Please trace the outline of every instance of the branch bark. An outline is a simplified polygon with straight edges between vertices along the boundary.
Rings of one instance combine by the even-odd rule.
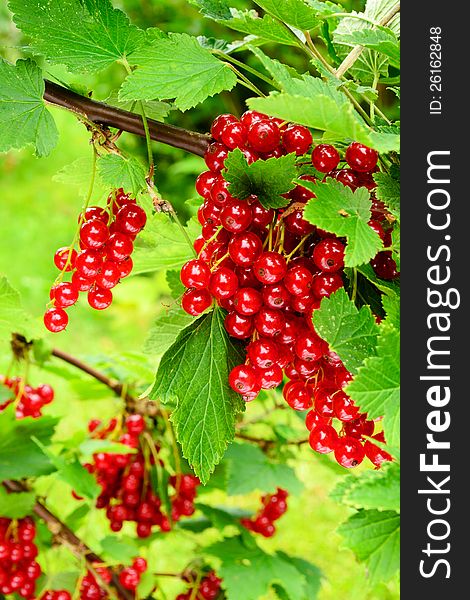
[[[129,112],[83,96],[45,79],[45,87],[44,100],[50,104],[60,106],[75,113],[86,117],[89,121],[110,127],[114,127],[130,133],[145,137],[145,131],[141,115]],[[199,156],[203,156],[211,140],[210,135],[202,134],[174,126],[147,119],[151,139],[179,148]]]
[[[103,560],[96,554],[81,540],[76,535],[76,534],[63,523],[43,504],[38,500],[33,509],[34,512],[47,526],[56,539],[71,549],[76,554],[84,557],[87,563],[91,566],[96,563],[103,563]],[[126,600],[133,600],[134,596],[120,584],[118,574],[113,570],[111,570],[112,578],[110,585],[114,588],[120,597]],[[25,485],[17,481],[9,480],[4,480],[3,484],[9,492],[16,493],[28,491]]]

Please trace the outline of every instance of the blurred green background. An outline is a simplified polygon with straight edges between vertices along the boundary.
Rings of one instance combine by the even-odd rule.
[[[47,159],[37,160],[29,149],[0,156],[0,271],[21,294],[26,309],[40,321],[56,272],[52,259],[56,248],[69,244],[73,237],[82,201],[77,185],[55,180],[57,172],[81,157],[91,157],[87,131],[72,116],[59,109],[51,109],[61,134],[58,146]],[[319,566],[325,577],[320,600],[394,600],[399,597],[397,584],[380,585],[371,590],[367,589],[365,568],[358,564],[350,551],[341,547],[341,539],[334,530],[351,512],[328,498],[329,493],[342,475],[304,448],[295,462],[298,473],[305,486],[303,495],[289,499],[290,509],[279,523],[279,530],[274,539],[261,542],[267,550],[282,549],[289,553],[304,557]],[[109,310],[98,312],[91,310],[83,299],[69,311],[70,324],[65,333],[49,337],[50,342],[59,348],[95,362],[101,357],[114,357],[116,367],[140,353],[148,331],[153,321],[170,301],[164,273],[127,278],[115,290],[115,299]],[[200,17],[195,9],[183,0],[125,0],[114,4],[124,8],[134,22],[142,26],[158,26],[167,31],[187,32],[192,34],[235,39],[236,34]],[[203,160],[155,143],[156,179],[161,192],[187,217],[183,203],[194,195],[194,179],[203,169]],[[76,391],[52,370],[48,373],[32,370],[31,377],[33,385],[45,380],[55,385],[58,399],[47,410],[62,417],[59,435],[84,430],[88,417],[111,415],[117,402],[109,398],[85,403],[79,401]],[[207,131],[213,118],[223,112],[242,113],[246,90],[237,90],[233,93],[221,95],[186,113],[172,112],[168,120],[178,125],[203,132]],[[194,550],[194,543],[171,534],[165,540],[155,542],[151,550],[153,567],[159,571],[183,568]],[[87,77],[78,79],[59,68],[48,70],[48,76],[70,83],[84,84],[94,91],[94,98],[105,99],[125,75],[116,67],[100,74],[99,78]],[[21,35],[11,23],[5,1],[0,0],[0,44],[3,56],[13,62],[20,56]],[[291,48],[267,48],[273,56],[306,70],[307,66]],[[51,502],[64,516],[75,507],[63,507],[61,486],[51,490],[45,477],[44,490],[49,492]],[[143,142],[124,133],[119,144],[129,151],[146,156]],[[105,524],[101,514],[86,524],[86,535],[93,539]],[[232,504],[257,509],[259,494],[248,497],[231,499]],[[10,362],[7,340],[1,340],[0,373],[5,371]],[[152,370],[157,359],[149,357],[143,369],[144,380],[147,367]],[[54,553],[57,568],[65,560],[60,551]],[[233,1],[233,6],[246,7],[250,4],[245,0]],[[253,60],[247,55],[243,55],[242,60]],[[352,3],[342,2],[349,9]]]

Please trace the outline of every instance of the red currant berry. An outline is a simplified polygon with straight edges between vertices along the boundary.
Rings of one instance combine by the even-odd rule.
[[[342,466],[346,468],[352,468],[358,465],[363,461],[365,454],[364,448],[360,441],[356,438],[346,436],[338,439],[334,449],[336,461]]]
[[[51,308],[45,311],[44,318],[44,323],[46,328],[51,332],[57,333],[64,330],[68,323],[68,316],[66,312],[61,308]]]
[[[378,253],[371,262],[371,264],[377,276],[382,279],[387,280],[393,280],[399,275],[396,263],[393,259],[391,251],[384,251]]]
[[[103,257],[101,253],[95,250],[88,249],[84,250],[77,255],[76,262],[76,268],[78,273],[84,277],[94,280],[100,269],[103,262]]]
[[[133,566],[135,570],[142,574],[147,570],[147,562],[144,558],[140,557],[136,557],[133,562]]]
[[[91,307],[96,310],[103,310],[109,307],[112,302],[113,297],[112,292],[108,289],[98,287],[94,287],[89,290],[87,297],[88,302]]]
[[[262,228],[267,227],[273,220],[275,213],[273,209],[264,208],[258,200],[257,200],[251,204],[253,219],[252,223],[255,227]]]
[[[190,288],[203,289],[208,287],[211,274],[209,267],[201,259],[193,259],[189,261],[182,267],[180,275],[181,281],[185,287]]]
[[[257,393],[261,390],[258,380],[256,372],[254,368],[248,365],[238,365],[232,369],[229,375],[229,384],[231,388],[239,394],[253,393]]]
[[[342,169],[334,173],[334,178],[345,186],[349,187],[353,191],[359,187],[359,179],[351,170],[347,169]]]
[[[343,281],[341,277],[338,273],[325,273],[316,276],[313,281],[312,286],[312,290],[314,294],[317,298],[329,297],[333,293],[340,288],[343,287]]]
[[[63,282],[54,286],[51,290],[51,299],[54,299],[56,307],[64,308],[74,305],[78,299],[79,291],[70,283]]]
[[[61,271],[65,270],[67,272],[71,271],[75,268],[75,264],[77,253],[75,249],[72,249],[70,253],[70,247],[63,247],[58,249],[55,253],[54,258],[54,263],[57,268]],[[69,253],[70,255],[70,259],[69,263],[66,268],[65,268],[69,258]]]
[[[118,264],[112,261],[107,260],[102,264],[101,269],[95,280],[96,285],[102,288],[109,289],[113,288],[119,283],[120,277],[120,270]]]
[[[333,397],[333,408],[335,416],[340,420],[344,422],[356,420],[359,414],[359,410],[350,397],[348,396],[341,390],[335,393]]]
[[[233,236],[228,245],[228,250],[230,257],[236,265],[247,267],[253,264],[262,252],[262,242],[256,234],[252,232],[242,232]]]
[[[72,275],[71,282],[74,287],[79,291],[83,292],[89,290],[93,284],[93,279],[84,276],[79,273],[79,271],[75,271]]]
[[[238,279],[234,271],[225,267],[220,267],[211,274],[209,285],[209,291],[216,299],[224,299],[229,298],[234,295],[238,288]]]
[[[368,224],[375,233],[377,233],[384,244],[386,238],[386,234],[382,226],[379,221],[377,221],[373,219],[369,220]]]
[[[267,369],[277,362],[279,355],[278,347],[276,343],[269,339],[262,338],[250,343],[247,348],[247,355],[252,365],[261,369]]]
[[[332,238],[327,238],[320,241],[315,247],[313,251],[313,260],[316,266],[324,272],[333,273],[338,271],[344,267],[344,255],[345,247],[340,241]]]
[[[247,287],[238,289],[233,298],[234,308],[240,315],[251,316],[257,313],[263,305],[263,298],[260,292],[253,288]]]
[[[289,406],[295,410],[300,411],[305,411],[312,407],[313,399],[312,388],[302,381],[296,380],[292,380],[283,387],[283,396]]]
[[[248,129],[256,122],[268,119],[267,115],[253,110],[249,110],[244,112],[240,118],[240,122]]]
[[[271,308],[278,309],[283,309],[289,306],[290,298],[289,292],[286,288],[282,283],[272,285],[264,286],[262,291],[262,295],[265,305]]]
[[[117,263],[116,263],[118,267],[119,271],[119,275],[120,279],[122,279],[128,276],[131,272],[133,267],[133,263],[132,259],[129,257],[124,260]]]
[[[235,199],[230,193],[228,189],[230,184],[226,180],[221,177],[219,177],[214,183],[211,189],[210,197],[212,201],[219,207],[224,207],[229,203],[235,201]]]
[[[135,591],[138,585],[140,580],[140,576],[139,572],[132,568],[127,567],[123,569],[119,575],[119,581],[124,588],[131,591]]]
[[[335,448],[338,441],[338,435],[335,429],[330,425],[321,423],[314,427],[309,436],[309,443],[312,449],[318,453],[325,454],[332,452]]]
[[[380,468],[383,462],[389,461],[393,460],[392,456],[387,452],[383,449],[378,446],[367,440],[364,445],[364,450],[367,457],[374,464],[376,468]]]
[[[212,187],[219,178],[219,176],[211,171],[206,171],[201,173],[196,180],[196,184],[195,185],[197,193],[201,196],[206,199],[210,197]]]
[[[266,284],[273,284],[278,282],[283,279],[287,271],[287,264],[285,258],[280,254],[276,252],[263,252],[256,261],[254,265],[254,274],[261,283]]]
[[[246,201],[234,200],[223,209],[220,218],[221,223],[225,229],[233,233],[242,232],[252,224],[253,216],[251,208]]]
[[[278,364],[273,364],[272,366],[266,369],[261,369],[257,368],[256,371],[258,376],[258,380],[262,389],[266,390],[273,389],[280,385],[283,379],[283,372],[281,368]]]
[[[296,236],[300,236],[302,237],[311,233],[315,230],[315,226],[310,223],[303,218],[304,213],[303,209],[298,209],[288,214],[284,219],[285,229]]]
[[[109,231],[107,226],[101,220],[93,219],[83,223],[80,228],[80,240],[83,247],[95,249],[101,248],[106,242],[109,236]]]
[[[239,122],[227,123],[222,131],[221,136],[221,142],[231,150],[242,147],[244,146],[247,140],[247,131],[245,127],[242,123]]]
[[[219,225],[220,223],[220,215],[222,211],[222,207],[217,205],[211,200],[206,200],[202,206],[202,214],[204,218],[206,223],[209,223]]]
[[[238,123],[238,119],[234,115],[230,114],[220,114],[213,122],[211,128],[211,135],[215,140],[220,141],[222,132],[225,127],[229,124]]]
[[[304,296],[309,294],[313,278],[311,271],[302,266],[294,266],[289,269],[285,275],[283,283],[290,294],[297,296]]]
[[[216,142],[210,145],[207,150],[204,156],[205,161],[208,169],[214,172],[219,173],[224,167],[224,162],[228,155],[228,151],[227,147],[223,144]]]
[[[132,254],[133,250],[133,242],[129,236],[119,232],[116,232],[111,235],[106,246],[107,258],[112,261],[119,262],[124,260]]]
[[[347,435],[352,437],[361,438],[364,436],[372,436],[374,431],[375,426],[373,420],[367,420],[365,415],[361,415],[360,417],[355,420],[344,424],[344,430]]]
[[[145,226],[147,219],[146,213],[141,207],[136,204],[126,204],[117,212],[115,223],[116,229],[121,232],[128,235],[133,235],[139,233]]]
[[[357,142],[352,142],[346,151],[345,158],[350,167],[356,171],[363,172],[369,172],[377,166],[378,158],[378,154],[375,150]]]
[[[264,153],[273,151],[276,147],[280,145],[281,137],[279,128],[276,124],[269,120],[260,120],[253,123],[248,130],[248,141],[250,145],[255,151]]]
[[[211,306],[212,302],[211,294],[205,289],[200,290],[194,289],[190,289],[184,293],[181,301],[183,310],[193,316],[198,316]]]
[[[320,144],[313,149],[312,156],[312,163],[315,168],[322,173],[328,173],[336,169],[340,161],[340,155],[334,146],[327,144]]]
[[[284,130],[282,134],[282,143],[287,153],[295,152],[298,157],[306,153],[309,149],[313,140],[311,132],[306,127],[298,125],[291,125]]]
[[[326,420],[323,418],[314,410],[310,410],[307,414],[306,416],[305,423],[308,430],[311,431],[317,426],[321,424],[328,424]]]
[[[224,322],[224,327],[229,335],[238,339],[245,339],[250,338],[254,330],[253,317],[241,315],[235,311],[230,311],[227,315]]]
[[[263,306],[255,316],[255,325],[256,329],[260,335],[271,338],[280,334],[284,327],[285,323],[285,319],[284,314],[279,310]]]
[[[301,334],[297,339],[295,343],[295,354],[303,361],[310,362],[319,360],[323,355],[327,346],[325,342],[313,331],[307,331]]]

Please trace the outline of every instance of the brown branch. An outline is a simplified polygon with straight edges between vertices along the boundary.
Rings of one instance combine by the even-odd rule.
[[[34,506],[33,511],[47,526],[55,538],[68,547],[75,554],[84,558],[87,563],[93,568],[94,564],[104,562],[98,555],[91,551],[89,547],[81,540],[76,535],[76,534],[63,523],[47,508],[38,500]],[[117,592],[120,597],[126,600],[133,600],[134,596],[120,584],[118,574],[111,568],[112,579],[110,584]],[[18,493],[28,491],[28,487],[18,481],[6,480],[3,483],[7,490],[13,493]]]
[[[144,137],[145,133],[141,115],[129,112],[83,96],[45,79],[45,89],[44,98],[48,103],[60,106],[85,117],[90,121]],[[199,156],[203,156],[211,140],[210,136],[159,122],[147,118],[151,139],[190,152]]]

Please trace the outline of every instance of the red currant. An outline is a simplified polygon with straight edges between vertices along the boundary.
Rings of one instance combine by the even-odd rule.
[[[225,267],[220,267],[213,272],[210,278],[209,287],[210,292],[216,299],[224,299],[229,298],[234,295],[238,288],[238,279],[234,271]]]
[[[220,141],[222,132],[225,127],[229,124],[238,123],[238,119],[234,115],[230,114],[220,114],[213,122],[211,128],[211,135],[215,140]]]
[[[298,157],[306,153],[309,149],[313,140],[311,132],[306,127],[298,125],[291,125],[284,130],[282,134],[282,143],[287,153],[295,152]]]
[[[276,147],[280,145],[281,137],[279,126],[270,120],[260,120],[253,123],[248,130],[248,141],[250,145],[255,151],[264,153],[273,151]]]
[[[313,251],[313,260],[316,266],[324,272],[333,273],[338,271],[344,267],[344,253],[345,249],[344,244],[338,240],[331,238],[327,238],[320,241],[315,247]]]
[[[327,297],[343,286],[343,281],[341,277],[338,273],[323,273],[315,277],[312,284],[312,290],[316,297],[319,298]]]
[[[283,393],[284,398],[291,408],[298,411],[305,411],[312,407],[313,401],[312,387],[301,381],[292,380],[284,386]]]
[[[132,254],[133,250],[133,242],[129,236],[119,232],[116,232],[111,235],[106,246],[107,258],[114,261],[119,262],[124,260]]]
[[[61,308],[54,308],[47,309],[44,315],[44,322],[45,326],[49,331],[54,333],[59,332],[65,329],[68,323],[68,316],[66,312]]]
[[[287,264],[285,258],[280,254],[276,252],[263,252],[256,261],[254,265],[254,274],[261,283],[266,284],[273,284],[278,282],[283,279],[287,271]]]
[[[64,308],[74,305],[78,299],[79,291],[70,283],[63,282],[54,286],[51,290],[51,299],[54,299],[56,307]]]
[[[109,289],[113,288],[119,283],[120,277],[120,270],[118,264],[112,261],[106,260],[102,265],[99,273],[96,277],[95,281],[96,285],[102,288]]]
[[[124,234],[131,235],[139,233],[145,226],[147,218],[145,211],[136,204],[126,204],[117,212],[115,223],[116,229]]]
[[[212,303],[212,297],[206,289],[190,289],[183,294],[182,301],[182,307],[184,311],[193,316],[197,316],[204,312]]]
[[[252,265],[261,254],[262,252],[262,242],[256,234],[252,232],[242,232],[233,236],[228,245],[228,251],[231,258],[237,265],[246,267]]]
[[[238,365],[232,369],[229,375],[229,384],[231,388],[239,394],[254,393],[258,393],[261,389],[258,381],[257,374],[254,368],[248,365]]]
[[[328,173],[334,170],[338,166],[340,159],[339,153],[334,146],[327,144],[320,144],[313,149],[312,156],[312,163],[315,168],[322,173]]]
[[[233,233],[242,232],[252,224],[253,216],[251,208],[246,201],[234,200],[223,209],[220,218],[221,223],[225,229]]]
[[[204,156],[205,161],[208,168],[212,171],[218,173],[224,168],[224,162],[228,155],[228,151],[227,147],[223,144],[216,142],[210,145],[207,150]]]
[[[63,247],[58,249],[55,253],[54,258],[54,263],[57,268],[61,271],[65,270],[66,272],[72,271],[75,267],[75,262],[77,255],[76,249],[71,249],[68,247]],[[70,254],[70,259],[69,263],[65,269],[68,259]]]
[[[97,219],[93,219],[83,223],[80,228],[80,241],[85,248],[97,249],[102,247],[108,239],[109,235],[109,231],[107,225],[103,223],[103,221]]]
[[[251,316],[257,313],[260,309],[263,303],[263,298],[260,292],[253,288],[248,287],[244,287],[238,289],[234,296],[233,300],[235,309],[240,315]]]
[[[87,297],[89,305],[96,310],[103,310],[109,307],[112,302],[113,297],[112,292],[108,289],[101,288],[96,286],[90,289]]]
[[[211,274],[209,267],[207,266],[205,262],[199,259],[193,259],[189,261],[182,267],[180,275],[181,281],[185,287],[190,288],[203,289],[208,287]]]
[[[221,136],[221,142],[231,150],[242,147],[245,145],[247,138],[247,131],[245,127],[242,123],[238,122],[235,122],[226,124],[222,131]]]
[[[338,439],[334,450],[337,463],[346,468],[351,468],[357,466],[363,461],[365,454],[364,448],[360,441],[356,438],[346,436]]]
[[[359,172],[366,172],[370,171],[376,167],[378,160],[378,154],[375,150],[357,142],[354,142],[347,148],[345,157],[347,162],[352,169]]]
[[[330,425],[320,423],[312,429],[309,438],[309,443],[312,449],[318,453],[325,454],[332,452],[335,448],[338,441],[338,435],[335,429]]]
[[[232,311],[227,314],[224,323],[224,327],[229,335],[238,339],[245,339],[250,338],[254,330],[254,326],[253,317],[241,315],[237,311]]]

